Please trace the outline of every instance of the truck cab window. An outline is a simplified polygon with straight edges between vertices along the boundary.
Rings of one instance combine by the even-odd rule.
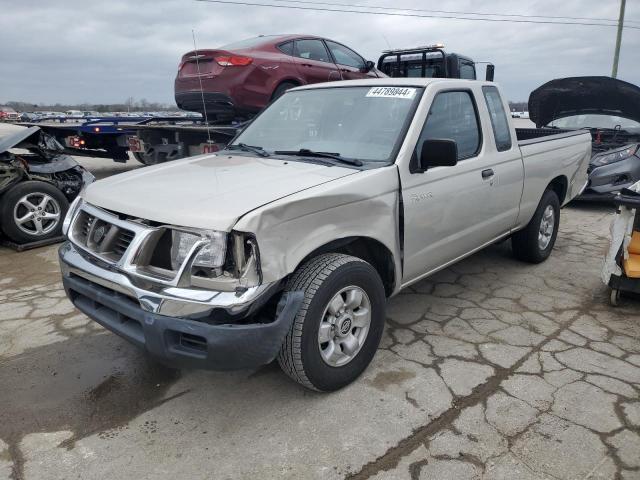
[[[324,62],[331,62],[329,55],[322,41],[313,39],[305,39],[295,41],[295,56],[302,58]]]
[[[497,151],[502,151],[509,150],[512,144],[511,140],[509,124],[505,113],[500,95],[496,87],[488,86],[483,87],[483,92],[490,117],[496,144]]]
[[[419,145],[425,140],[432,139],[450,139],[456,141],[458,153],[458,160],[464,159],[475,156],[479,150],[481,142],[480,138],[479,121],[471,93],[467,91],[451,91],[440,93],[435,97],[420,136]]]
[[[463,79],[468,79],[475,80],[476,78],[476,74],[474,65],[470,63],[461,63],[460,66],[460,78]]]

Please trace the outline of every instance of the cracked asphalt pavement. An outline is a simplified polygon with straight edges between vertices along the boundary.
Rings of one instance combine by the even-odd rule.
[[[177,371],[157,365],[132,346],[75,311],[62,292],[55,246],[19,253],[0,247],[0,478],[22,479],[175,478],[253,479],[258,478],[323,479],[640,479],[640,301],[628,297],[615,309],[608,305],[608,291],[599,278],[602,256],[608,242],[612,208],[579,204],[563,209],[557,245],[549,261],[539,265],[522,264],[512,258],[508,241],[495,245],[415,285],[389,302],[387,326],[379,352],[365,374],[351,386],[332,394],[312,393],[293,383],[273,364],[254,371],[231,372]]]

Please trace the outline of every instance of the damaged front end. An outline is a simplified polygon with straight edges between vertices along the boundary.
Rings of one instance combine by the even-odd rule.
[[[101,209],[80,200],[73,205],[66,231],[69,240],[59,251],[64,285],[69,297],[76,307],[102,325],[145,349],[158,358],[174,365],[213,369],[250,368],[273,361],[302,301],[302,294],[297,292],[282,292],[281,282],[263,283],[257,242],[253,235],[234,231],[228,233],[166,225],[130,217]]]
[[[0,142],[0,196],[12,187],[22,181],[41,181],[53,185],[63,193],[68,201],[72,201],[81,191],[84,187],[93,181],[94,177],[71,157],[63,153],[64,149],[53,137],[41,131],[39,127],[30,127],[3,138]]]

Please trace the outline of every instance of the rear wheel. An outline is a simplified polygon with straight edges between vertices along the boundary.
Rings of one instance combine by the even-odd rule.
[[[4,194],[0,211],[0,219],[3,232],[12,240],[18,243],[25,243],[45,240],[61,235],[62,222],[69,206],[67,199],[61,191],[52,185],[41,181],[28,181],[17,184]]]
[[[287,290],[304,292],[305,298],[279,353],[278,361],[284,372],[297,382],[308,388],[320,391],[334,391],[351,383],[364,371],[371,361],[378,347],[384,326],[385,312],[385,291],[377,271],[369,264],[358,258],[341,254],[325,254],[309,261],[297,270],[288,283]]]
[[[271,103],[277,99],[281,96],[288,90],[297,86],[299,86],[298,85],[292,82],[283,82],[277,87],[272,95],[271,99]]]
[[[532,218],[529,223],[524,229],[517,232],[512,236],[512,247],[514,255],[519,259],[531,263],[540,263],[548,258],[554,246],[557,235],[559,225],[560,209],[560,203],[557,194],[551,190],[546,190]]]

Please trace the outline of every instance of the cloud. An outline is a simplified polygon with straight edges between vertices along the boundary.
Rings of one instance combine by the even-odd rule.
[[[173,103],[173,81],[181,54],[193,48],[191,30],[195,29],[199,47],[213,47],[261,34],[286,33],[308,33],[332,38],[350,46],[374,61],[387,46],[405,47],[442,42],[452,51],[467,55],[478,61],[492,61],[496,66],[496,80],[501,83],[511,100],[525,100],[532,89],[553,78],[578,75],[610,75],[616,28],[527,24],[398,17],[226,5],[185,0],[116,0],[102,1],[70,0],[51,2],[22,0],[4,3],[0,17],[0,35],[2,75],[0,79],[0,101],[19,100],[50,103],[119,102],[130,96],[166,103]],[[442,10],[474,11],[609,18],[617,18],[618,1],[582,0],[513,2],[502,0],[482,3],[458,0],[439,2],[435,8]],[[640,67],[634,55],[640,48],[640,30],[625,29],[618,77],[640,85]],[[626,19],[640,20],[640,6],[628,2]],[[428,8],[421,0],[400,0],[403,8]],[[356,4],[392,5],[384,1],[351,0]]]

